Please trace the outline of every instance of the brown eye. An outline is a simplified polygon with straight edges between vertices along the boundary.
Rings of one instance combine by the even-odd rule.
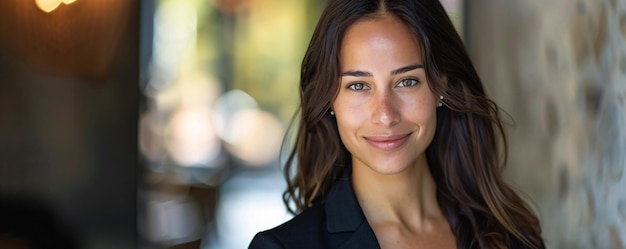
[[[367,87],[362,83],[353,83],[348,86],[348,88],[352,90],[359,91],[364,89]]]
[[[397,86],[402,87],[409,87],[417,85],[419,82],[418,80],[412,79],[402,79],[397,85]]]

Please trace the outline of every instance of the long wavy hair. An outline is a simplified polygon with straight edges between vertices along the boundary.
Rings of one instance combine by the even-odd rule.
[[[288,186],[282,197],[290,212],[299,213],[315,202],[324,198],[342,171],[351,165],[351,155],[341,142],[336,122],[329,112],[332,103],[338,92],[340,46],[346,30],[358,20],[389,15],[399,18],[411,30],[421,49],[428,84],[433,94],[444,96],[444,107],[438,108],[436,133],[426,153],[431,173],[437,186],[437,199],[455,235],[458,248],[508,248],[514,238],[530,248],[544,248],[539,220],[528,206],[502,178],[501,168],[506,162],[507,144],[498,106],[486,96],[481,80],[471,62],[464,45],[443,7],[438,0],[329,0],[316,27],[302,63],[300,85],[301,100],[299,113],[294,120],[298,126],[294,146],[285,164],[284,171]]]

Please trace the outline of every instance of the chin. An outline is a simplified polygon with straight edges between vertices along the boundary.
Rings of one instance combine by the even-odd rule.
[[[374,172],[383,175],[394,175],[402,173],[406,171],[414,165],[413,163],[409,163],[408,160],[381,160],[379,161],[375,161],[365,162],[364,165]]]

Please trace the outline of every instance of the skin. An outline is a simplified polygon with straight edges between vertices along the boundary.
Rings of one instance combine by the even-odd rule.
[[[397,18],[387,15],[372,19],[360,20],[348,29],[341,44],[340,63],[341,76],[339,93],[332,105],[335,115],[341,140],[352,155],[352,176],[355,192],[367,219],[382,248],[456,248],[454,236],[436,201],[436,186],[430,173],[424,152],[433,139],[436,127],[436,115],[438,99],[429,88],[423,67],[422,54],[417,42],[407,27]]]

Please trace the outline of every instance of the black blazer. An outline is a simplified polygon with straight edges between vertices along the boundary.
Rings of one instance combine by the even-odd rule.
[[[355,249],[381,249],[373,231],[368,223],[356,198],[351,183],[350,170],[346,170],[331,189],[325,201],[316,203],[289,221],[275,228],[258,233],[251,242],[249,249]],[[528,248],[512,235],[510,248]]]
[[[325,248],[340,249],[380,249],[379,244],[360,207],[353,190],[348,170],[345,171],[331,189],[325,201],[316,203],[289,221],[273,229],[258,233],[251,242],[249,249],[292,249],[321,249]]]

